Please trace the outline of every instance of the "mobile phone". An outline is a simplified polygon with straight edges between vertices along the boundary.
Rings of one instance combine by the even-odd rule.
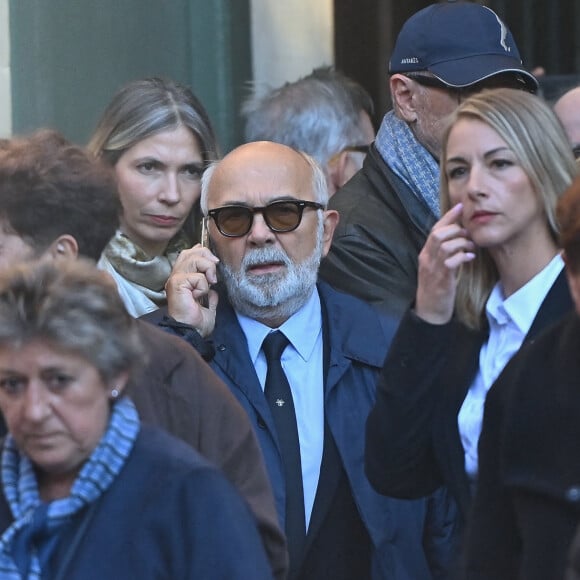
[[[200,243],[202,247],[209,248],[208,220],[208,217],[202,217],[201,222],[201,228]],[[198,301],[202,307],[207,308],[209,307],[209,300],[207,294],[200,297]]]
[[[208,248],[209,246],[208,223],[208,217],[203,217],[201,220],[201,233],[200,242],[202,246]]]

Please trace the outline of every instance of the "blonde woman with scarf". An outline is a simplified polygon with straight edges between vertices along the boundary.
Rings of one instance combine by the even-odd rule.
[[[196,240],[196,226],[199,216],[200,178],[207,164],[218,158],[218,149],[214,132],[204,107],[188,88],[169,80],[151,78],[131,82],[117,92],[106,109],[88,145],[89,150],[113,167],[123,208],[120,228],[105,250],[98,264],[100,268],[109,272],[115,279],[121,296],[130,314],[137,317],[157,309],[166,303],[164,286],[176,258],[181,250],[192,246]]]

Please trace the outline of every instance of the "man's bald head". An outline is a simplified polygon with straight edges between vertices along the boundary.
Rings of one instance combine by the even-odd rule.
[[[204,215],[209,216],[208,229],[211,250],[219,258],[218,275],[225,284],[229,299],[236,311],[274,328],[281,324],[301,307],[312,293],[316,284],[320,261],[328,252],[338,219],[338,212],[326,209],[328,194],[324,173],[312,158],[285,145],[262,141],[242,145],[208,168],[203,176],[201,205]]]
[[[299,194],[308,189],[313,196],[313,200],[326,206],[328,200],[328,195],[325,177],[320,167],[312,157],[283,144],[267,141],[260,141],[244,144],[234,149],[221,160],[210,165],[204,174],[202,181],[201,202],[202,213],[206,214],[212,185],[216,184],[221,189],[229,186],[232,179],[237,187],[256,173],[266,174],[271,172],[272,186],[283,180],[293,184],[298,189],[294,193]]]
[[[574,152],[576,158],[580,159],[580,85],[568,91],[558,99],[554,106],[554,111],[560,120],[565,130]]]

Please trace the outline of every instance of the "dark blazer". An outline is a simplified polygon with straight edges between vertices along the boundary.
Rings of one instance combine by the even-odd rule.
[[[479,449],[479,479],[467,536],[467,579],[511,580],[518,577],[527,580],[561,580],[564,576],[570,545],[580,519],[580,320],[573,311],[561,322],[521,349],[509,364],[488,394]],[[578,561],[577,553],[572,560]]]
[[[442,490],[431,497],[410,502],[387,498],[376,493],[371,487],[364,473],[364,425],[375,398],[376,381],[395,327],[392,319],[381,316],[366,303],[321,283],[318,288],[327,323],[329,362],[325,387],[325,417],[349,483],[359,514],[372,542],[372,578],[395,580],[426,580],[432,577],[443,578],[451,556],[456,513]],[[283,526],[285,514],[285,483],[273,418],[248,353],[247,343],[234,311],[222,289],[216,315],[216,327],[211,337],[215,352],[210,365],[226,383],[245,409],[258,436],[273,487],[280,520]],[[322,552],[319,557],[323,562],[326,556],[328,578],[345,578],[339,561]],[[348,544],[334,547],[337,553],[349,550]],[[310,540],[311,547],[314,551],[319,543]],[[163,324],[161,313],[156,313],[157,319]],[[316,496],[315,511],[320,498],[320,493]],[[317,532],[309,529],[309,536]]]
[[[457,501],[464,522],[469,512],[472,492],[464,467],[464,453],[458,429],[457,415],[478,369],[480,348],[487,337],[487,332],[475,332],[454,321],[444,325],[431,325],[421,320],[409,310],[403,320],[385,362],[378,388],[376,403],[367,421],[366,471],[370,481],[379,492],[401,498],[415,498],[424,496],[443,484],[447,486]],[[565,275],[563,271],[546,296],[525,340],[530,341],[541,331],[564,316],[573,307]]]
[[[42,578],[60,578],[68,580],[165,580],[227,580],[272,579],[271,572],[252,514],[232,485],[218,471],[187,445],[154,428],[143,426],[127,462],[111,486],[98,501],[94,512],[87,519],[85,533],[79,536],[73,533],[82,527],[82,512],[65,531],[49,564],[50,572]],[[13,519],[4,495],[0,493],[0,534],[8,527]]]

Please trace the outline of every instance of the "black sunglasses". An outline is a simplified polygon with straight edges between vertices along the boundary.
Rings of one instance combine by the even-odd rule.
[[[300,225],[304,209],[311,208],[318,210],[325,209],[322,204],[314,202],[298,200],[282,200],[273,202],[263,207],[251,207],[243,205],[228,205],[208,211],[208,217],[213,219],[219,232],[226,237],[242,237],[251,230],[255,213],[262,213],[265,222],[271,231],[278,233],[283,233],[293,231]]]

